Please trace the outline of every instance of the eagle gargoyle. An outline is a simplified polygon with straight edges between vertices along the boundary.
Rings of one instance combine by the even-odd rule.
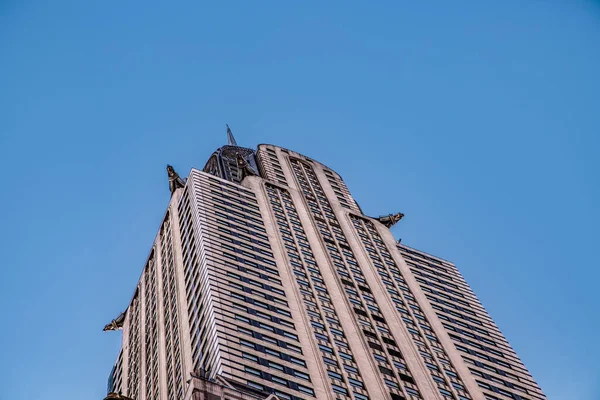
[[[105,325],[103,331],[109,331],[122,329],[125,318],[125,312],[122,312],[117,318],[112,320],[109,324]]]
[[[404,214],[402,213],[397,213],[395,214],[390,214],[385,216],[381,216],[373,219],[377,220],[381,223],[388,228],[390,228],[400,221],[404,216]]]

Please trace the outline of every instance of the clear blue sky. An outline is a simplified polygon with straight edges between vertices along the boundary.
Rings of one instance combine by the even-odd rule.
[[[600,218],[600,2],[571,0],[433,1],[426,5],[413,1],[283,1],[187,3],[54,1],[0,0],[0,167],[3,172],[0,193],[0,345],[0,400],[102,399],[109,371],[120,347],[120,333],[102,331],[102,327],[127,306],[169,198],[165,166],[169,162],[184,175],[193,167],[201,168],[213,150],[225,143],[225,122],[229,123],[241,145],[272,143],[296,150],[330,165],[342,175],[367,214],[401,211],[407,216],[393,231],[410,245],[454,261],[551,400],[600,400],[597,243]]]

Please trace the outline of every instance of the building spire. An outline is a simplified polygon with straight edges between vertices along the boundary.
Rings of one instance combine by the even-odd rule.
[[[228,145],[235,146],[237,146],[237,142],[236,141],[228,124],[226,124],[228,140]]]

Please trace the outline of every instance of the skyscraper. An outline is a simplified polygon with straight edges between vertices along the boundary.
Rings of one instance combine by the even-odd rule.
[[[123,329],[122,349],[110,374],[108,392],[120,393],[135,400],[273,399],[366,400],[434,399],[477,400],[541,400],[546,398],[453,264],[396,242],[389,229],[403,217],[400,213],[374,217],[365,216],[339,175],[324,164],[290,150],[264,143],[255,150],[238,146],[228,127],[228,144],[215,151],[202,170],[192,169],[187,178],[182,178],[168,165],[171,199],[127,310],[106,326],[105,330]]]

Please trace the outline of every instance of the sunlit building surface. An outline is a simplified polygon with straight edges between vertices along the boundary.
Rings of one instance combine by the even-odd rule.
[[[374,217],[365,216],[339,175],[324,165],[297,152],[271,145],[261,145],[255,150],[238,146],[228,129],[229,143],[214,152],[202,170],[192,169],[185,179],[168,166],[171,199],[131,301],[125,312],[106,326],[106,330],[123,329],[122,347],[109,378],[108,391],[137,400],[270,399],[441,400],[522,400],[547,399],[452,263],[398,243],[388,229],[402,218],[400,213]]]

